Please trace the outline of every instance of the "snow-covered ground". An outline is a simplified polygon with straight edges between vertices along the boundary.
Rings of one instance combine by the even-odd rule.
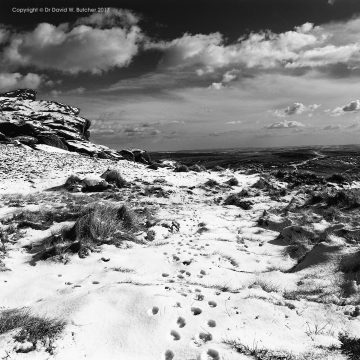
[[[9,271],[0,272],[0,311],[26,307],[34,315],[66,320],[66,326],[62,334],[56,339],[54,352],[50,355],[42,345],[27,353],[19,353],[12,332],[0,335],[0,359],[30,359],[183,360],[213,360],[252,359],[251,355],[239,352],[229,343],[234,342],[254,350],[267,349],[275,354],[283,352],[300,359],[347,359],[337,351],[328,350],[339,345],[338,332],[360,333],[359,320],[345,315],[343,306],[301,299],[287,300],[283,295],[296,289],[298,282],[324,271],[324,267],[310,267],[298,272],[289,273],[284,271],[295,265],[296,261],[283,255],[283,247],[272,242],[279,233],[258,226],[258,220],[264,212],[286,204],[287,198],[280,203],[263,194],[253,199],[254,204],[249,211],[231,205],[225,206],[220,198],[252,186],[259,179],[259,174],[249,175],[228,170],[221,172],[210,171],[177,173],[169,168],[151,170],[142,165],[124,161],[97,160],[74,155],[16,149],[17,158],[1,180],[2,206],[0,210],[0,221],[19,211],[18,207],[4,205],[10,197],[32,196],[40,199],[49,194],[46,189],[62,184],[72,172],[82,176],[93,174],[99,175],[109,167],[119,170],[126,180],[143,188],[148,184],[160,184],[166,190],[172,191],[169,197],[141,196],[137,192],[131,195],[145,206],[149,204],[156,208],[156,216],[160,221],[177,222],[180,226],[178,232],[159,225],[154,226],[155,239],[144,244],[133,244],[128,248],[117,248],[112,245],[103,245],[100,252],[94,252],[84,259],[72,254],[66,264],[50,260],[37,262],[35,266],[30,265],[31,256],[26,247],[48,236],[59,224],[48,230],[27,229],[19,240],[6,245],[6,253],[2,260]],[[240,182],[238,186],[208,189],[202,185],[211,178],[221,184],[234,177]],[[52,164],[61,158],[62,165],[56,168]],[[281,357],[267,357],[262,359],[286,359]],[[26,161],[19,155],[26,151]],[[20,210],[31,209],[30,204]],[[48,199],[47,206],[55,205]],[[50,194],[56,198],[56,191]]]

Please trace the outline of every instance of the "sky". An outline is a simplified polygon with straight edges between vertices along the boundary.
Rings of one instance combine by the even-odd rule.
[[[0,92],[24,87],[36,89],[40,98],[62,102],[79,107],[82,115],[92,121],[91,138],[94,142],[117,148],[141,148],[152,151],[161,151],[226,148],[350,144],[359,143],[360,125],[360,1],[354,0],[119,0],[32,0],[0,0]]]

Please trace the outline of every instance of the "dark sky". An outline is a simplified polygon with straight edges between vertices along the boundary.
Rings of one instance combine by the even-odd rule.
[[[103,0],[99,1],[81,0],[0,0],[0,90],[22,87],[37,88],[40,97],[66,102],[81,107],[83,115],[93,120],[93,139],[101,143],[122,147],[124,145],[161,150],[247,146],[299,145],[323,143],[355,143],[360,131],[358,80],[360,72],[360,0],[131,0],[127,1]],[[91,18],[89,13],[50,12],[21,14],[15,9],[28,8],[110,7],[117,10],[107,17]],[[124,20],[129,9],[135,20],[125,24]]]
[[[141,14],[144,31],[154,36],[158,36],[164,39],[170,39],[180,36],[185,32],[198,33],[207,33],[219,31],[231,40],[244,33],[269,29],[275,32],[282,32],[290,29],[297,25],[307,22],[311,22],[317,25],[333,21],[346,20],[360,13],[360,0],[338,0],[330,7],[328,0],[180,0],[131,0],[127,1],[117,0],[103,0],[99,1],[87,0],[31,0],[1,0],[0,23],[14,25],[23,29],[28,29],[40,22],[46,21],[56,24],[73,20],[78,15],[55,13],[57,14],[45,14],[21,15],[11,12],[12,7],[70,7],[109,7],[129,9]]]

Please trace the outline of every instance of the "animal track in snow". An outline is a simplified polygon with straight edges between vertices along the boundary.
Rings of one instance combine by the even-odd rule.
[[[162,273],[162,277],[168,277],[170,275],[167,273]]]
[[[176,341],[180,340],[181,336],[180,335],[177,331],[173,330],[172,330],[170,334],[173,338],[174,341]]]
[[[202,359],[207,360],[220,360],[220,356],[218,351],[213,349],[208,349],[207,353],[206,351],[206,356],[208,357],[202,357]]]
[[[202,310],[200,308],[196,307],[192,307],[191,309],[191,313],[192,312],[194,316],[200,315],[202,312]]]
[[[205,270],[201,270],[200,273],[202,275],[206,275],[206,271]]]
[[[159,310],[160,309],[156,306],[153,306],[149,311],[148,309],[148,314],[150,315],[154,315],[158,314]]]
[[[210,301],[209,300],[208,305],[213,308],[217,306],[217,303],[214,301]]]
[[[211,333],[205,332],[200,332],[198,336],[200,340],[204,342],[205,343],[211,341],[213,338]]]
[[[182,328],[186,326],[186,322],[184,318],[183,317],[179,317],[177,320],[177,325],[178,323],[179,328]]]
[[[166,360],[170,360],[174,359],[174,354],[171,350],[167,350],[164,354],[164,355],[163,359]]]
[[[207,326],[214,328],[212,327],[216,327],[216,321],[212,320],[209,320],[207,324],[209,325]]]
[[[203,294],[197,293],[196,294],[194,298],[195,300],[199,301],[203,301],[205,296]]]

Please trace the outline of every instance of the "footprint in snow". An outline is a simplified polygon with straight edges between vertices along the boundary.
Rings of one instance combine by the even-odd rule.
[[[208,305],[213,308],[217,306],[217,303],[214,301],[210,301],[209,300]]]
[[[166,350],[163,357],[163,360],[170,360],[174,359],[174,355],[175,357],[174,353],[170,350]]]
[[[148,315],[151,316],[157,315],[159,311],[159,308],[157,306],[153,306],[152,308],[147,311]]]
[[[184,318],[183,317],[179,317],[177,320],[177,325],[178,323],[179,328],[182,328],[186,326],[186,322]]]
[[[210,341],[212,341],[213,337],[211,333],[207,332],[200,332],[198,335],[199,339],[204,343],[206,343]]]
[[[170,334],[175,342],[176,341],[177,341],[181,339],[181,337],[179,333],[177,331],[173,330],[170,332]]]
[[[209,349],[201,355],[201,360],[220,360],[220,355],[218,351],[213,349]]]
[[[216,321],[212,320],[209,320],[207,324],[208,326],[212,328],[216,327]]]
[[[191,309],[191,313],[192,312],[194,316],[200,315],[202,312],[202,310],[200,308],[196,307],[192,307]]]

